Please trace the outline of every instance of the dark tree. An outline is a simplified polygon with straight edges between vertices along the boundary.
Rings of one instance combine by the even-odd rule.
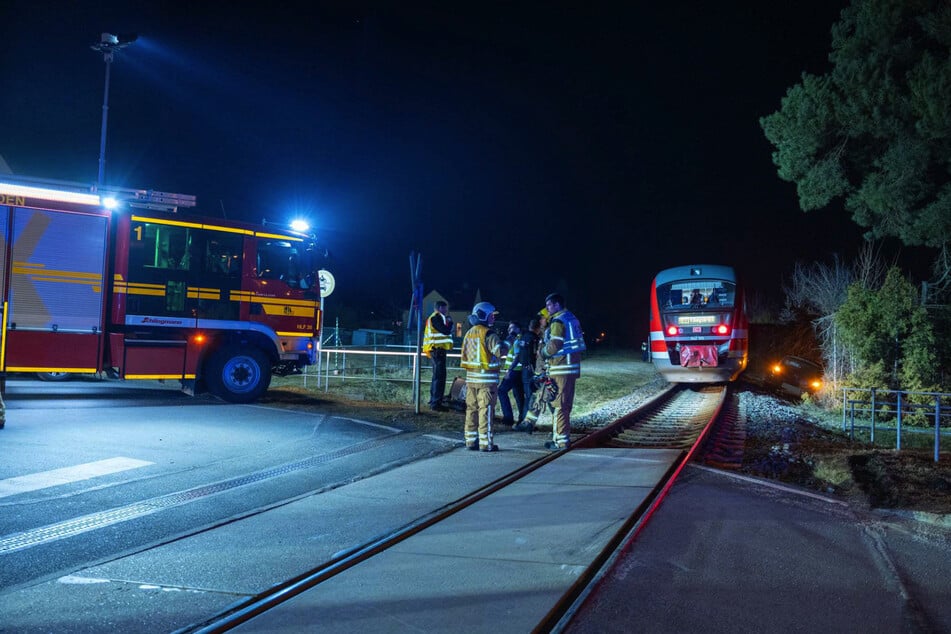
[[[805,211],[822,208],[841,197],[856,223],[869,229],[869,237],[896,237],[908,246],[946,247],[951,241],[951,24],[951,4],[946,0],[854,0],[832,28],[831,72],[821,76],[804,73],[801,82],[788,90],[780,110],[759,120],[765,134],[775,148],[773,159],[781,178],[796,184],[801,208]]]

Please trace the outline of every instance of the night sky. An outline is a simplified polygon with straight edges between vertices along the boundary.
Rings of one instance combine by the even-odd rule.
[[[503,318],[525,320],[557,289],[589,332],[606,330],[614,343],[638,343],[647,331],[647,296],[652,275],[668,266],[709,262],[735,265],[751,292],[777,302],[793,264],[855,255],[862,232],[840,207],[805,214],[798,207],[794,185],[779,180],[758,118],[777,110],[786,91],[805,71],[821,74],[829,70],[830,30],[845,2],[841,0],[757,2],[684,2],[619,9],[616,3],[441,3],[374,6],[354,3],[112,2],[7,1],[0,7],[2,98],[0,102],[0,153],[15,173],[94,183],[97,174],[104,73],[103,57],[89,48],[103,32],[140,34],[112,65],[106,173],[107,184],[196,194],[203,214],[258,221],[307,215],[333,256],[337,288],[327,302],[330,317],[343,305],[380,318],[396,317],[410,302],[409,253],[422,253],[424,288],[471,301],[476,289],[500,308]]]

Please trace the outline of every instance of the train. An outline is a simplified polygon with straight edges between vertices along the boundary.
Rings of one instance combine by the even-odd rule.
[[[651,285],[650,310],[650,360],[669,383],[718,383],[734,381],[747,368],[749,327],[744,290],[732,266],[700,264],[668,268],[657,273]]]

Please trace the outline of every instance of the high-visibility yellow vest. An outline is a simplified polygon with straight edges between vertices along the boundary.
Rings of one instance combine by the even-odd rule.
[[[505,358],[502,370],[506,372],[510,370],[515,371],[521,370],[522,366],[520,359],[520,351],[523,345],[522,334],[518,334],[515,338]]]
[[[439,332],[432,324],[434,318],[446,319],[439,311],[434,311],[427,320],[424,332],[422,352],[427,355],[432,348],[451,350],[453,345],[452,336]]]

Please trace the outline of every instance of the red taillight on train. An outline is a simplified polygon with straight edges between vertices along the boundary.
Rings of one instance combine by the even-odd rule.
[[[713,330],[714,333],[720,335],[726,335],[730,334],[730,326],[725,324],[721,324],[714,327]]]
[[[672,325],[667,327],[667,334],[671,336],[677,335],[678,334],[678,330],[677,326]]]

